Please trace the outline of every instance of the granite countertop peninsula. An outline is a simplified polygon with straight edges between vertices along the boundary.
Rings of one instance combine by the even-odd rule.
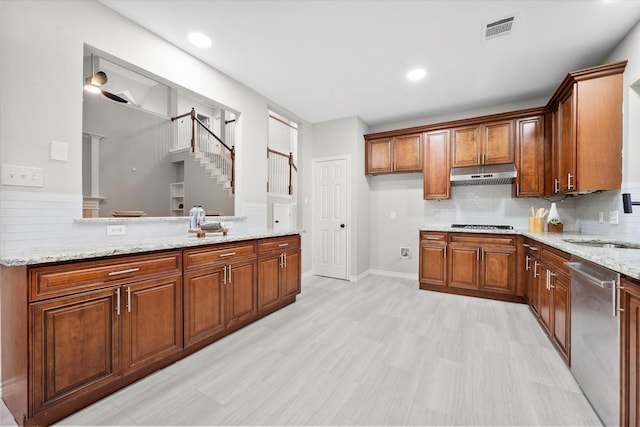
[[[585,234],[575,232],[553,233],[533,233],[526,230],[513,229],[509,230],[494,230],[453,228],[448,226],[424,226],[419,229],[423,231],[476,233],[497,234],[519,234],[530,238],[549,246],[615,271],[621,274],[640,280],[640,243],[611,238],[604,236]],[[630,244],[638,249],[618,248],[609,248],[590,246],[585,246],[565,241],[565,239],[588,243],[607,243]]]
[[[97,241],[87,245],[71,246],[62,244],[58,247],[37,247],[25,249],[5,250],[0,255],[0,265],[9,266],[31,265],[74,260],[81,260],[95,258],[139,253],[201,246],[211,244],[226,243],[265,238],[300,234],[299,231],[279,232],[266,231],[260,232],[245,232],[229,230],[227,236],[217,233],[207,233],[205,237],[199,239],[194,233],[187,233],[183,235],[152,238],[133,243],[105,243],[105,241]]]

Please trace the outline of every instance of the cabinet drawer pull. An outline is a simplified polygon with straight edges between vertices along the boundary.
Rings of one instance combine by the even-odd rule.
[[[526,248],[528,248],[531,246],[529,244],[523,243],[522,246]]]
[[[277,245],[280,247],[285,247],[289,245],[288,243],[283,243],[281,244]]]
[[[119,316],[121,312],[120,293],[120,288],[117,288],[115,294],[116,292],[116,314]]]
[[[425,239],[428,240],[440,240],[440,237],[426,236]]]
[[[108,276],[115,276],[124,274],[131,273],[139,271],[139,268],[130,268],[132,269],[123,270],[119,271],[109,272]]]
[[[222,258],[223,257],[227,257],[231,256],[236,255],[236,252],[231,252],[229,253],[222,254],[218,255]]]
[[[531,246],[530,249],[533,251],[537,251],[540,250],[536,247]]]

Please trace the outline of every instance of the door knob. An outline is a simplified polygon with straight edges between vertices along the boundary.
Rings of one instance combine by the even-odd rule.
[[[340,224],[340,228],[345,228],[345,224]]]

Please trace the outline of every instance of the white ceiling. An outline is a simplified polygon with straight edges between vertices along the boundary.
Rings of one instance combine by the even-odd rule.
[[[494,1],[472,0],[459,1],[411,0],[166,0],[99,0],[104,4],[308,121],[313,123],[356,115],[371,125],[549,96],[569,71],[599,64],[640,18],[640,0],[582,0]],[[484,24],[514,15],[515,19],[511,35],[483,41]],[[214,41],[209,49],[194,48],[186,39],[190,31],[202,31]],[[419,82],[408,82],[405,77],[408,70],[418,65],[427,69],[427,77]]]

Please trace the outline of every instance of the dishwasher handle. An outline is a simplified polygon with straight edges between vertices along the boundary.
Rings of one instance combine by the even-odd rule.
[[[565,265],[573,272],[578,274],[585,279],[590,283],[596,286],[607,289],[611,287],[615,288],[616,286],[617,280],[615,276],[608,278],[597,277],[590,272],[588,268],[584,268],[584,264],[580,262],[566,262]]]

